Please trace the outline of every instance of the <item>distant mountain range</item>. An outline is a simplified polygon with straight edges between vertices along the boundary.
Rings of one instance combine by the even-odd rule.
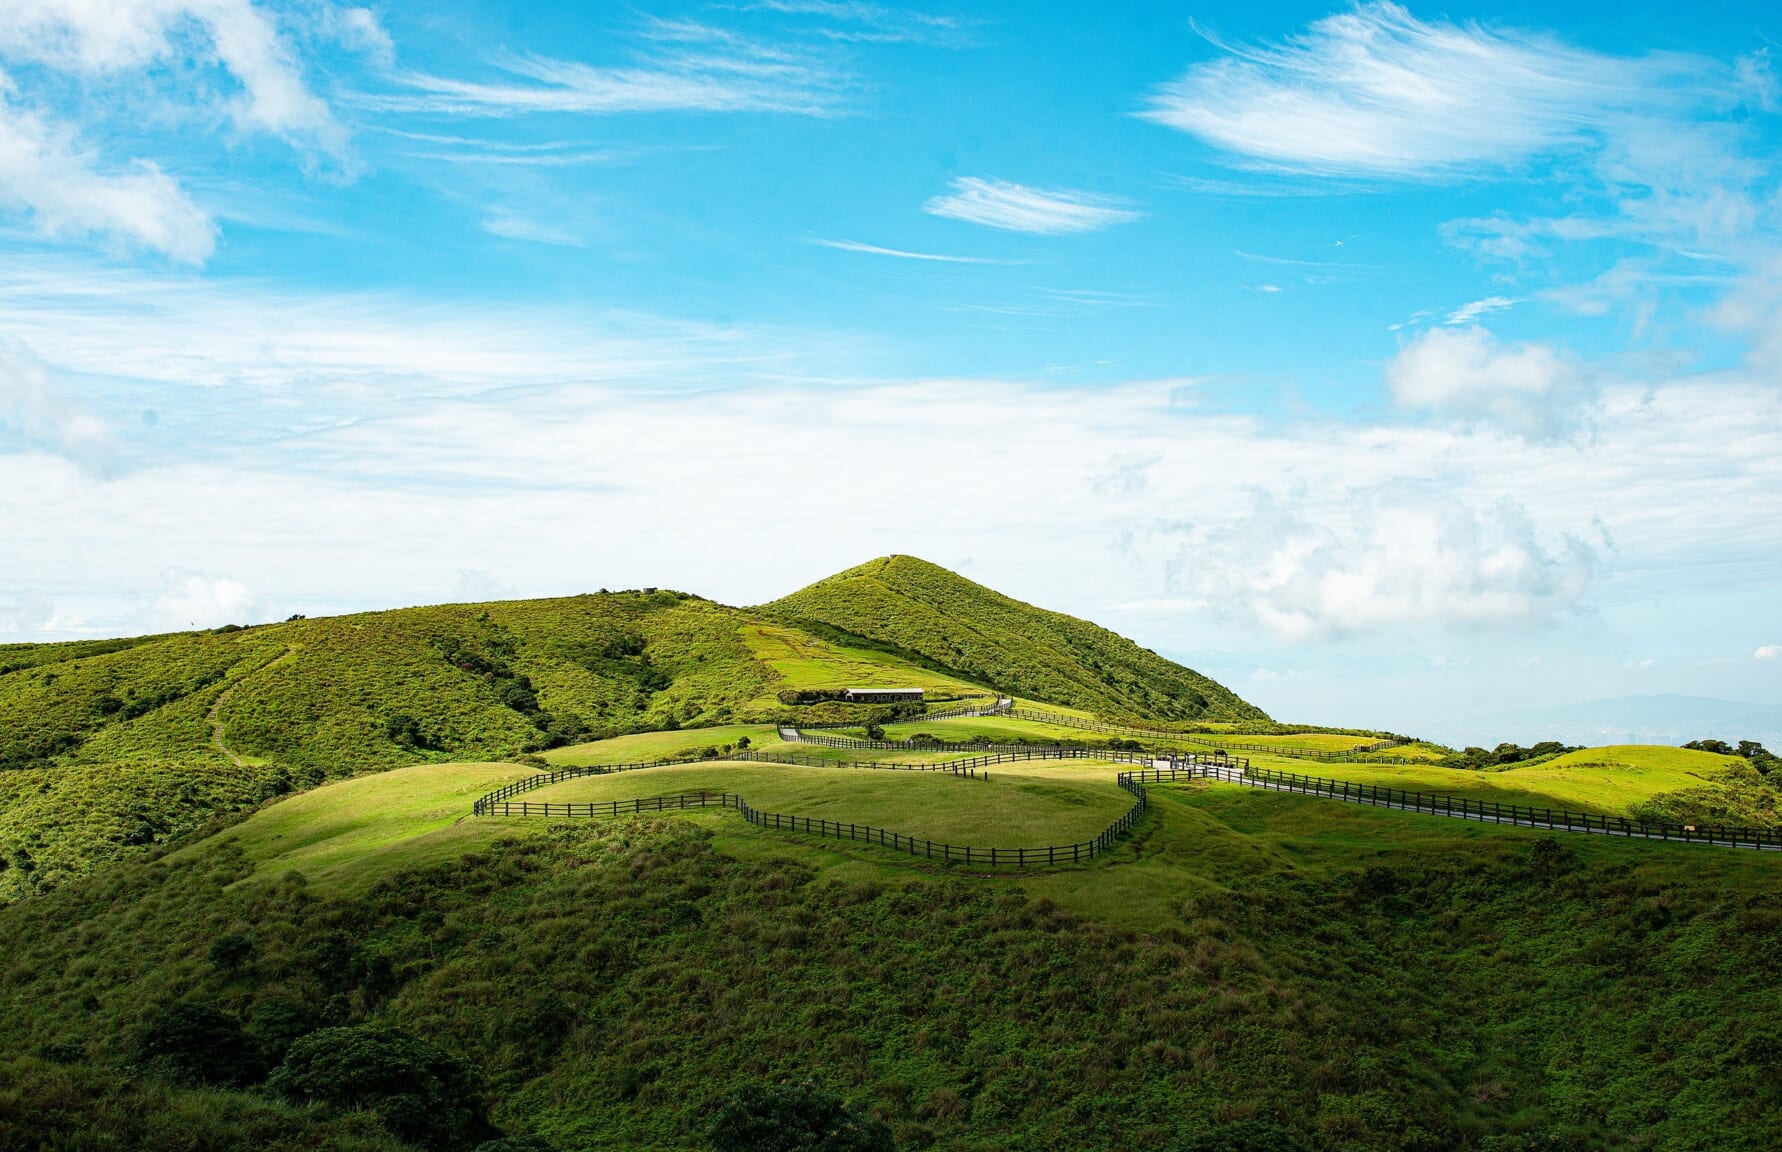
[[[1504,741],[1526,744],[1553,738],[1570,744],[1593,745],[1642,743],[1677,745],[1696,739],[1757,740],[1775,748],[1782,747],[1782,707],[1716,698],[1667,694],[1618,697],[1564,705],[1506,710],[1419,726],[1419,735],[1456,746],[1474,745],[1488,747]]]

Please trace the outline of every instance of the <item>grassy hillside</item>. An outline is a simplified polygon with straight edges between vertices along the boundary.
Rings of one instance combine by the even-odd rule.
[[[395,1147],[372,1114],[296,1109],[248,1091],[174,1087],[129,1066],[134,1034],[155,1008],[175,999],[216,1006],[276,1058],[307,1029],[362,1020],[403,1028],[476,1065],[500,1128],[543,1135],[555,1149],[693,1149],[717,1099],[735,1085],[813,1078],[887,1121],[905,1149],[1181,1149],[1240,1124],[1289,1130],[1305,1152],[1766,1149],[1782,1143],[1776,979],[1782,976],[1782,860],[1754,854],[1538,834],[1211,785],[1160,788],[1135,837],[1103,865],[1028,876],[964,876],[866,846],[780,836],[719,813],[612,821],[450,820],[472,794],[518,768],[434,765],[338,783],[275,804],[233,829],[154,862],[132,862],[0,911],[0,989],[13,1009],[0,1017],[0,1147],[145,1146],[146,1133],[180,1132],[182,1147]],[[1050,766],[993,793],[977,782],[838,771],[836,788],[880,805],[975,796],[1022,806],[1021,782],[1095,794],[1113,770]],[[641,773],[585,783],[644,792],[662,787]]]
[[[617,734],[760,726],[787,714],[780,690],[914,684],[939,698],[986,691],[983,668],[962,676],[919,654],[937,632],[972,639],[994,631],[1080,637],[1063,665],[1049,656],[1021,677],[1059,689],[1058,702],[1126,699],[1134,676],[1155,674],[1167,708],[1180,708],[1188,684],[1222,708],[1230,693],[1092,626],[1007,601],[950,577],[976,593],[956,600],[957,621],[929,611],[904,644],[846,640],[825,624],[819,636],[786,621],[667,590],[627,591],[545,600],[435,606],[198,633],[0,648],[0,902],[26,895],[199,828],[215,817],[330,780],[417,763],[502,760]],[[817,719],[866,718],[868,709],[826,704],[798,710]],[[668,736],[640,759],[726,739]]]
[[[862,639],[919,659],[938,669],[1019,694],[1112,716],[1169,720],[1267,720],[1266,715],[1214,681],[1164,659],[1126,639],[1086,621],[1026,605],[913,556],[882,557],[819,582],[768,605],[763,610],[814,629],[829,629],[841,637]]]
[[[0,900],[47,887],[132,851],[185,834],[218,814],[330,779],[417,762],[505,758],[594,735],[720,722],[750,708],[777,680],[739,635],[747,615],[675,592],[601,594],[545,601],[442,606],[149,638],[130,644],[79,644],[8,650],[0,698]]]
[[[1582,812],[1636,817],[1667,823],[1719,823],[1750,827],[1777,827],[1782,796],[1741,758],[1660,746],[1614,746],[1585,749],[1541,762],[1494,771],[1458,769],[1432,764],[1313,763],[1263,755],[1249,757],[1256,766],[1371,784],[1509,803],[1564,808]]]

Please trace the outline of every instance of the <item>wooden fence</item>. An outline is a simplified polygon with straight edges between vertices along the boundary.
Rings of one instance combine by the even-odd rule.
[[[1199,745],[1215,750],[1236,750],[1324,761],[1340,761],[1362,754],[1379,752],[1404,745],[1406,740],[1389,739],[1344,750],[1315,749],[1289,745],[1266,745],[1221,739],[1218,734],[1194,733],[1098,720],[1021,708],[1005,698],[992,708],[962,710],[936,714],[897,723],[913,723],[969,716],[1005,715],[1011,718],[1108,734],[1149,737]],[[862,727],[858,722],[801,726],[779,724],[779,737],[787,743],[807,743],[849,750],[889,750],[927,748],[939,750],[972,750],[999,746],[990,740],[961,741],[873,740],[854,737],[814,734],[817,730]]]
[[[767,812],[751,807],[740,795],[724,792],[695,791],[666,796],[598,802],[568,802],[512,801],[512,796],[567,779],[625,769],[661,766],[657,763],[563,770],[524,779],[477,800],[472,811],[481,816],[599,817],[719,806],[734,809],[752,824],[765,828],[873,844],[943,863],[1021,868],[1085,862],[1106,852],[1147,811],[1148,797],[1139,773],[1120,772],[1116,784],[1134,796],[1134,803],[1124,814],[1091,839],[1070,844],[1013,848],[958,845],[925,839],[874,826]],[[895,765],[873,762],[843,762],[769,754],[739,754],[738,758],[775,763],[804,763],[814,766],[887,770],[944,771],[965,778],[988,779],[979,769],[996,764],[1045,759],[1093,759],[1146,764],[1162,763],[1133,755],[1067,748],[1024,748],[942,765]],[[1244,762],[1219,758],[1217,764],[1234,769]],[[666,763],[703,763],[699,759]]]
[[[1718,825],[1678,825],[1469,798],[1442,793],[1426,793],[1251,767],[1245,762],[1241,768],[1202,762],[1185,769],[1163,768],[1137,773],[1141,781],[1153,782],[1190,776],[1212,778],[1253,787],[1453,818],[1550,830],[1764,850],[1782,850],[1782,830],[1726,827]]]
[[[1378,752],[1401,746],[1408,741],[1388,739],[1345,750],[1316,749],[1287,745],[1266,745],[1227,740],[1216,733],[1195,733],[1089,719],[1016,707],[1006,713],[1013,718],[1115,734],[1136,735],[1170,739],[1220,749],[1234,749],[1256,753],[1269,753],[1316,760],[1338,760],[1360,754]]]
[[[569,779],[645,767],[706,762],[685,760],[559,770],[518,781],[477,800],[472,809],[476,815],[601,816],[716,805],[734,808],[757,826],[878,844],[914,855],[951,862],[1023,867],[1086,861],[1104,852],[1147,811],[1146,784],[1201,778],[1314,797],[1453,818],[1548,830],[1782,852],[1782,830],[1669,824],[1402,789],[1251,767],[1248,759],[1223,755],[1157,758],[1131,753],[1059,747],[1023,747],[940,764],[901,764],[867,761],[838,761],[787,754],[744,752],[733,759],[829,768],[892,771],[943,771],[962,778],[988,780],[983,769],[1000,764],[1036,760],[1092,759],[1143,766],[1117,775],[1117,784],[1135,796],[1133,807],[1091,840],[1069,845],[1023,848],[963,846],[920,839],[886,829],[755,810],[735,794],[699,792],[633,800],[580,803],[511,802],[511,796]]]

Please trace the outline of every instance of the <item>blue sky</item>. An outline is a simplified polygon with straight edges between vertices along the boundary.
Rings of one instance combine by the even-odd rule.
[[[239,0],[12,0],[0,14],[0,642],[128,632],[463,598],[664,584],[754,603],[877,553],[915,552],[1023,598],[1091,617],[1217,676],[1282,717],[1435,731],[1444,718],[1627,694],[1681,692],[1782,705],[1782,100],[1771,57],[1782,26],[1757,5],[1407,7],[1303,5],[900,7],[818,0],[662,5],[437,4],[381,8]]]

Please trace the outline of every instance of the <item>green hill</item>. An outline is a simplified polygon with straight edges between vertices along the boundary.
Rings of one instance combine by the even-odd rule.
[[[1159,696],[1158,719],[1179,715],[1186,684],[1234,714],[1255,714],[1223,688],[1083,622],[1021,606],[949,576],[973,596],[956,598],[959,620],[928,610],[898,644],[850,640],[824,625],[820,636],[775,615],[723,606],[689,594],[653,589],[540,600],[423,607],[197,633],[0,648],[0,902],[50,887],[101,864],[190,833],[218,816],[330,780],[417,763],[500,760],[614,734],[773,721],[790,714],[777,696],[784,689],[914,685],[942,698],[1002,688],[1061,704],[1126,700],[1132,676],[1153,674],[1175,695]],[[1066,660],[1031,645],[1031,662],[1007,665],[1008,683],[977,665],[964,676],[918,654],[950,631],[976,650],[981,636],[1012,634],[1023,622],[1033,635],[1082,634],[1086,656]],[[871,711],[822,704],[816,714],[866,719]]]
[[[854,643],[866,642],[969,679],[1020,695],[1115,717],[1186,721],[1266,721],[1268,716],[1221,685],[1092,623],[1016,601],[916,557],[896,555],[874,560],[814,584],[763,607],[763,611]]]
[[[140,1057],[162,1008],[179,1002],[215,1012],[272,1066],[313,1029],[365,1025],[407,1031],[467,1066],[495,1125],[559,1151],[695,1148],[719,1098],[739,1085],[814,1080],[891,1125],[903,1152],[1259,1148],[1328,1152],[1769,1149],[1782,1143],[1777,1047],[1782,914],[1773,855],[1534,833],[1215,785],[1160,786],[1135,835],[1102,863],[1048,873],[998,875],[943,868],[864,844],[816,841],[748,826],[734,813],[576,821],[461,819],[471,795],[526,770],[515,765],[426,765],[324,786],[154,861],[130,861],[1,910],[0,1148],[399,1149],[377,1112],[294,1106],[253,1086],[191,1086]],[[755,778],[794,812],[858,799],[896,819],[960,819],[969,814],[891,810],[904,783],[930,807],[983,798],[990,816],[1069,821],[1070,797],[1114,795],[1109,766],[1038,765],[989,784],[896,773],[837,772],[832,789]],[[644,794],[680,784],[643,773],[590,780],[588,787]]]

